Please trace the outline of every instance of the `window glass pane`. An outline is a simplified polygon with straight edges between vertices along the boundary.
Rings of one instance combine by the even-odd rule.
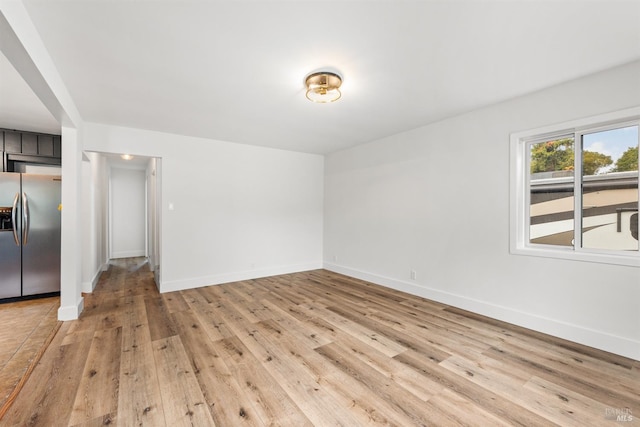
[[[543,142],[530,144],[530,210],[529,243],[567,246],[572,246],[574,237],[574,136],[569,136]]]
[[[638,251],[638,125],[587,134],[582,136],[582,167],[583,171],[582,194],[582,247],[593,249],[628,250]]]

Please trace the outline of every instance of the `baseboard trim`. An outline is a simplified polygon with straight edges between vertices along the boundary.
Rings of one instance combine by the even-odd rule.
[[[131,251],[128,251],[114,252],[111,258],[113,259],[124,258],[141,257],[146,256],[146,254],[145,250],[135,250]]]
[[[77,319],[84,308],[84,299],[81,295],[76,303],[76,305],[64,306],[59,307],[58,312],[58,320],[62,321],[75,320]]]
[[[331,263],[325,261],[324,268],[328,270],[397,290],[476,313],[482,315],[557,337],[640,361],[640,341],[617,336],[548,318],[477,300],[431,288],[426,286],[387,277]]]
[[[161,281],[159,288],[161,293],[183,290],[232,282],[255,279],[283,274],[287,274],[323,268],[322,262],[311,262],[308,263],[284,266],[279,266],[261,269],[257,269],[237,272],[233,272],[210,276],[171,281]]]
[[[92,293],[96,286],[103,271],[107,271],[108,266],[104,265],[101,265],[95,273],[90,281],[83,282],[82,285],[82,292],[88,293]]]

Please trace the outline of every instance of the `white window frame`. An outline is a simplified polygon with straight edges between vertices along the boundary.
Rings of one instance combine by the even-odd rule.
[[[549,141],[561,136],[574,136],[574,149],[577,154],[582,148],[582,135],[614,128],[640,124],[640,106],[619,111],[510,134],[510,254],[524,255],[581,261],[640,267],[640,251],[616,251],[581,248],[582,213],[582,191],[574,191],[574,225],[575,247],[569,247],[539,244],[532,244],[529,239],[530,225],[529,210],[530,200],[529,182],[530,178],[529,163],[530,152],[527,148],[533,142]],[[581,181],[582,167],[578,160],[580,156],[576,156],[575,177],[576,181]]]

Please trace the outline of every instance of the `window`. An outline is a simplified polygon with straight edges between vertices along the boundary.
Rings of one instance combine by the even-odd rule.
[[[639,174],[638,163],[639,157],[640,107],[604,116],[582,120],[562,125],[519,133],[511,136],[512,151],[511,186],[511,253],[524,254],[627,265],[640,266],[640,246],[638,240]]]

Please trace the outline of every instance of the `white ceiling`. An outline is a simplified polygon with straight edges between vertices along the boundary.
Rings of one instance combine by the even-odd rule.
[[[60,125],[52,115],[40,101],[31,89],[14,68],[5,56],[0,51],[0,128],[5,128],[38,132],[56,134],[60,134]]]
[[[84,120],[313,153],[327,153],[391,135],[640,58],[640,1],[631,1],[374,1],[232,1],[25,0],[26,7]],[[304,76],[325,67],[344,75],[343,96],[336,104],[313,104],[304,97]]]

